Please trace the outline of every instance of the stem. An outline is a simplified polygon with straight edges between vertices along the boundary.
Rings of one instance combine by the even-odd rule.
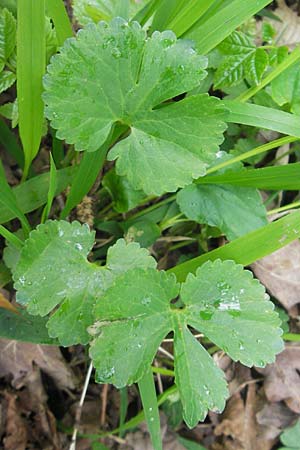
[[[221,163],[215,166],[214,166],[207,170],[207,175],[208,175],[233,164],[265,152],[281,146],[285,144],[297,141],[300,138],[295,137],[287,136],[275,140],[271,142],[262,145],[235,157]]]
[[[22,249],[24,244],[22,240],[5,228],[4,226],[0,225],[0,235],[1,235],[16,248],[19,250],[21,250]]]
[[[298,202],[291,203],[287,205],[271,210],[266,213],[269,215],[275,214],[279,213],[292,209],[300,207],[300,201],[296,201]]]
[[[152,369],[151,367],[153,373],[157,373],[166,376],[175,377],[175,372],[171,370],[159,367],[153,367],[152,365]]]
[[[252,87],[237,97],[236,100],[241,102],[245,102],[248,100],[267,85],[288,68],[300,59],[300,47],[296,47],[285,60],[281,63],[272,71],[256,86]]]
[[[79,404],[77,408],[75,419],[75,424],[73,432],[71,444],[69,448],[69,450],[76,450],[76,442],[80,420],[82,412],[82,409],[87,391],[93,367],[92,363],[90,363],[85,380],[84,386],[82,392]]]
[[[300,334],[290,333],[284,333],[286,334],[282,334],[284,335],[282,336],[285,341],[290,341],[299,342],[300,340]]]

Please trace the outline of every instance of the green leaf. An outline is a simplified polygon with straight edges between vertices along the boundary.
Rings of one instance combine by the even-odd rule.
[[[1,190],[0,202],[1,208],[9,210],[9,213],[13,215],[13,217],[17,217],[20,221],[25,234],[28,234],[30,230],[30,226],[27,219],[24,214],[19,205],[19,202],[14,194],[14,192],[8,183],[6,177],[3,166],[0,159],[0,192]]]
[[[0,141],[3,146],[7,152],[11,155],[21,168],[23,168],[24,164],[24,157],[22,149],[19,144],[15,134],[12,131],[7,125],[4,121],[0,120]]]
[[[263,48],[256,48],[248,36],[242,32],[234,31],[231,35],[226,38],[217,48],[221,54],[225,56],[217,70],[214,83],[216,87],[228,87],[233,86],[241,82],[245,77],[257,84],[259,83],[268,65],[268,56]]]
[[[108,190],[113,200],[114,209],[118,212],[122,213],[126,212],[135,207],[145,198],[145,194],[141,191],[134,190],[126,178],[117,175],[114,168],[106,173],[102,181],[103,186]]]
[[[46,327],[46,319],[39,317],[33,317],[24,310],[20,309],[18,314],[5,309],[0,308],[0,337],[6,339],[16,340],[24,342],[30,342],[40,344],[57,345],[57,341],[50,338]]]
[[[92,329],[95,338],[91,345],[90,354],[97,371],[95,376],[99,382],[114,383],[118,388],[140,380],[151,363],[162,340],[169,332],[174,331],[175,369],[176,381],[180,394],[186,423],[192,428],[200,420],[204,420],[209,408],[220,411],[224,408],[227,391],[223,373],[214,363],[212,359],[191,333],[187,326],[192,326],[207,336],[235,360],[239,360],[249,366],[255,365],[263,366],[268,362],[274,361],[275,355],[283,349],[278,316],[273,310],[274,306],[269,300],[262,285],[240,266],[231,261],[218,261],[208,262],[197,270],[196,276],[190,275],[180,289],[174,276],[151,269],[135,269],[127,272],[110,287],[95,307],[95,316],[98,320]],[[173,303],[179,294],[184,307],[178,308]],[[124,335],[127,341],[124,346]]]
[[[281,434],[280,439],[282,443],[283,444],[287,447],[289,447],[290,448],[285,448],[281,450],[298,450],[299,448],[300,432],[300,421],[298,420],[293,426],[287,429]]]
[[[300,213],[296,211],[259,229],[245,235],[237,239],[226,245],[185,262],[177,265],[168,271],[174,273],[179,281],[183,281],[190,272],[196,272],[197,268],[209,260],[213,261],[219,258],[223,260],[231,259],[240,264],[246,266],[265,256],[270,254],[299,238],[300,232]]]
[[[4,287],[7,284],[11,281],[11,275],[9,270],[6,266],[1,260],[0,263],[0,288]]]
[[[26,213],[30,212],[38,208],[47,202],[48,191],[49,191],[50,176],[49,172],[37,176],[30,179],[24,183],[20,184],[12,189],[15,198],[18,199],[18,205],[21,212]],[[55,193],[57,195],[63,191],[70,183],[75,172],[73,166],[57,171],[57,189]],[[11,209],[10,205],[6,202],[1,206],[0,215],[0,223],[4,223],[17,217],[19,217],[17,211]]]
[[[206,450],[202,445],[195,443],[197,442],[191,441],[190,440],[180,437],[178,437],[178,439],[179,443],[183,445],[186,450]]]
[[[271,84],[272,94],[273,99],[281,106],[285,104],[289,104],[292,112],[300,115],[300,66],[298,62],[286,70],[274,80],[273,80]]]
[[[0,12],[0,62],[4,64],[9,58],[12,54],[15,48],[16,44],[16,20],[14,16],[5,8]]]
[[[289,113],[271,108],[248,103],[244,103],[240,101],[227,100],[223,101],[230,111],[226,120],[231,123],[237,123],[275,131],[292,136],[300,137],[300,126],[299,117]]]
[[[16,77],[14,73],[10,71],[6,71],[6,70],[0,73],[0,94],[6,90],[14,84],[16,80]]]
[[[61,344],[65,346],[77,343],[86,343],[90,340],[86,330],[93,322],[92,306],[112,282],[114,278],[125,271],[135,267],[152,267],[156,265],[155,260],[149,256],[146,250],[141,250],[137,244],[125,244],[124,240],[119,240],[115,246],[111,247],[108,253],[107,268],[97,266],[88,262],[86,258],[94,243],[94,233],[90,231],[88,226],[76,222],[70,223],[62,221],[48,221],[43,225],[38,226],[26,241],[20,255],[20,259],[14,271],[14,278],[18,292],[17,301],[26,306],[30,314],[45,316],[55,309],[47,324],[50,336],[59,338]],[[57,309],[57,305],[62,305]]]
[[[180,191],[177,195],[177,201],[181,210],[188,218],[196,221],[201,224],[205,223],[218,228],[231,240],[235,239],[266,224],[267,224],[266,211],[259,194],[255,189],[240,187],[220,185],[211,185],[207,186],[193,184]],[[234,212],[231,210],[234,206]]]
[[[257,48],[255,52],[246,60],[245,71],[245,77],[257,84],[259,84],[268,66],[269,62],[268,54],[266,52],[263,48]]]
[[[109,20],[116,16],[120,16],[124,17],[128,19],[136,14],[149,0],[142,0],[137,2],[136,0],[122,0],[122,2],[118,2],[117,0],[73,0],[73,5],[74,15],[79,23],[83,25],[93,22],[97,23],[101,20]]]
[[[23,179],[26,179],[31,162],[38,152],[42,135],[44,118],[43,115],[43,104],[41,96],[42,92],[42,79],[45,71],[46,61],[46,38],[45,15],[45,0],[18,0],[17,57],[17,87],[19,118],[19,130],[25,156],[25,163]]]
[[[45,93],[46,113],[54,128],[58,129],[57,136],[75,145],[76,150],[94,151],[107,140],[113,124],[121,121],[131,128],[129,136],[116,144],[109,153],[108,160],[118,159],[116,165],[118,175],[127,177],[135,190],[143,190],[148,194],[161,194],[167,191],[173,191],[190,183],[193,179],[205,174],[206,167],[213,160],[223,138],[225,110],[218,99],[204,95],[191,96],[181,101],[157,107],[162,103],[197,86],[205,74],[206,59],[194,52],[189,41],[178,41],[172,32],[155,33],[147,40],[145,33],[136,22],[128,23],[118,17],[108,25],[102,22],[97,25],[91,24],[74,39],[68,40],[59,54],[53,58],[45,78]]]

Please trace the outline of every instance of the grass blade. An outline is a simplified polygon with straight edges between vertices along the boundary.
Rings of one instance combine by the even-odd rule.
[[[299,138],[287,136],[280,138],[262,145],[241,154],[214,166],[207,170],[207,175],[216,172],[221,169],[228,167],[237,162],[242,161],[251,157],[261,154],[279,147],[283,145],[297,141]]]
[[[6,208],[10,213],[13,217],[17,217],[20,221],[26,237],[28,235],[31,229],[27,219],[24,214],[19,205],[17,201],[17,197],[14,194],[12,189],[7,182],[3,166],[0,160],[0,190],[1,194],[0,199],[0,205],[2,206],[1,211]]]
[[[46,58],[45,17],[45,0],[18,0],[17,43],[17,88],[19,119],[19,130],[25,156],[25,162],[23,176],[25,180],[32,161],[38,152],[42,135],[43,119],[43,104],[41,96],[42,92],[42,78],[45,72]]]
[[[176,275],[179,281],[184,281],[189,272],[195,273],[198,267],[208,260],[213,261],[217,259],[225,260],[229,259],[246,266],[265,256],[270,254],[299,238],[300,232],[300,212],[297,211],[284,217],[261,228],[245,235],[221,247],[185,262],[169,270]]]
[[[15,199],[18,198],[18,210],[9,208],[10,204],[7,199],[3,199],[3,206],[1,201],[3,197],[3,190],[1,184],[0,187],[1,192],[0,201],[1,206],[0,211],[0,223],[5,223],[17,217],[21,214],[30,212],[40,207],[46,203],[49,189],[50,176],[49,172],[30,179],[12,189]],[[73,177],[76,172],[76,168],[71,167],[57,171],[57,188],[55,194],[56,196],[63,191],[71,182]],[[1,182],[1,175],[0,177],[0,184]]]
[[[286,165],[244,170],[233,172],[229,172],[219,175],[202,177],[197,180],[197,184],[227,184],[248,187],[254,187],[259,189],[274,190],[300,190],[300,163],[295,163]]]
[[[22,240],[18,238],[15,234],[12,233],[4,227],[5,226],[0,225],[0,235],[1,235],[16,248],[16,249],[21,250],[24,244]]]
[[[52,20],[53,20],[57,36],[58,44],[60,46],[62,46],[66,39],[73,36],[73,32],[71,24],[63,2],[63,0],[46,0],[46,5],[47,13]]]
[[[225,100],[224,103],[229,109],[229,114],[226,120],[229,122],[253,126],[261,129],[262,128],[274,131],[291,136],[300,137],[300,123],[299,116],[271,108],[253,104],[236,101]]]
[[[167,27],[174,31],[177,36],[181,36],[185,32],[192,27],[192,26],[198,19],[202,17],[205,12],[211,7],[215,0],[191,0],[188,2],[181,2],[180,8],[178,12],[172,20],[168,22]]]
[[[163,450],[162,443],[160,425],[160,419],[155,387],[153,375],[150,368],[143,377],[138,384],[142,402],[145,416],[146,419],[154,450]]]
[[[11,273],[10,271],[2,261],[0,261],[0,289],[2,288],[11,281]]]
[[[197,22],[184,36],[195,41],[197,50],[201,54],[206,54],[215,47],[240,25],[252,16],[258,12],[271,2],[271,0],[250,0],[246,1],[234,0],[223,8],[218,8],[217,12],[214,15],[199,26],[197,26]]]
[[[51,154],[50,155],[50,174],[49,187],[47,199],[47,203],[44,209],[42,214],[41,223],[44,223],[45,221],[48,217],[50,213],[56,190],[57,190],[57,172],[54,161]]]
[[[7,151],[14,159],[16,161],[20,168],[24,169],[24,155],[22,150],[14,134],[6,124],[3,120],[0,119],[0,142]]]
[[[73,208],[80,203],[84,196],[90,191],[105,161],[107,152],[113,142],[114,144],[127,127],[120,126],[115,128],[112,134],[112,138],[109,140],[95,152],[85,152],[80,163],[78,171],[72,183],[65,207],[62,212],[60,218],[65,219]]]

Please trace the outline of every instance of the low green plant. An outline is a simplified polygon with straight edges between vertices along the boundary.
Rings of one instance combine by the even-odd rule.
[[[263,26],[264,45],[257,47],[247,27],[234,30],[271,1],[239,1],[144,1],[138,4],[130,2],[74,0],[74,12],[79,23],[88,24],[74,38],[61,1],[39,1],[39,8],[20,0],[18,10],[24,20],[18,20],[17,77],[20,112],[20,135],[24,153],[23,181],[28,176],[30,163],[38,150],[42,134],[43,107],[54,137],[49,174],[34,176],[11,190],[0,164],[1,211],[0,224],[18,217],[23,231],[14,233],[1,225],[0,232],[8,242],[4,255],[5,264],[11,270],[19,304],[26,308],[16,320],[16,327],[24,323],[24,332],[15,337],[32,341],[64,346],[87,345],[98,383],[112,383],[119,389],[138,382],[145,411],[125,424],[126,409],[117,432],[123,433],[146,418],[155,450],[161,450],[158,407],[172,395],[177,395],[184,420],[190,428],[204,420],[209,410],[222,412],[229,391],[223,373],[205,347],[206,341],[248,367],[262,367],[272,362],[283,347],[281,321],[262,285],[243,267],[297,239],[300,232],[299,211],[268,225],[266,206],[257,189],[276,191],[300,189],[300,163],[256,169],[255,165],[267,152],[285,144],[292,144],[300,138],[297,92],[299,51],[275,47],[273,27]],[[167,230],[200,243],[203,254],[193,257],[184,254],[179,264],[166,271],[157,269],[156,261],[147,249]],[[111,161],[96,195],[112,202],[100,207],[94,227],[109,234],[110,245],[94,248],[95,234],[88,225],[64,220],[91,189],[106,159]],[[174,370],[150,367],[166,336],[174,340]],[[176,380],[174,385],[156,399],[152,371],[162,371]],[[267,143],[259,143],[256,138],[259,127],[288,135]],[[0,313],[1,335],[9,339],[13,312]],[[65,207],[51,215],[53,201],[70,184]],[[207,238],[224,236],[232,243],[208,252]],[[44,206],[37,227],[33,230],[25,214]],[[53,52],[58,42],[63,45],[51,59],[46,75],[47,41]],[[51,17],[51,39],[47,39],[46,14]],[[15,24],[15,18],[4,9],[1,16]],[[38,54],[38,69],[33,54],[25,63],[26,57],[33,48]],[[221,100],[216,88],[230,94],[230,98]],[[66,156],[59,140],[65,140],[69,150]],[[20,149],[15,145],[13,155],[20,161]],[[282,86],[286,82],[289,89],[283,93]],[[244,103],[254,96],[255,103]],[[194,335],[201,332],[200,342]],[[54,216],[61,220],[46,220]]]

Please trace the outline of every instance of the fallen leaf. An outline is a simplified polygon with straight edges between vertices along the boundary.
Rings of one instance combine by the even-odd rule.
[[[265,436],[269,439],[273,439],[278,437],[281,433],[281,432],[292,424],[297,416],[287,407],[281,402],[275,403],[268,403],[266,402],[262,409],[256,414],[256,419],[259,425],[264,426]]]
[[[51,448],[51,450],[61,450],[60,440],[56,428],[56,419],[48,407],[47,402],[48,398],[44,389],[39,368],[34,366],[32,371],[28,373],[24,379],[24,383],[26,387],[27,397],[26,408],[32,416],[33,423],[31,427],[30,440],[36,442],[42,449]]]
[[[289,309],[300,302],[300,280],[299,276],[300,266],[300,243],[298,239],[296,241],[265,257],[252,264],[251,267],[256,276],[267,289],[285,308]]]
[[[12,375],[13,379],[12,383],[14,387],[21,388],[24,384],[24,377],[32,372],[34,363],[52,378],[61,389],[75,389],[75,378],[73,373],[63,358],[59,348],[54,346],[39,345],[12,340],[0,339],[0,377]]]
[[[26,427],[24,420],[21,416],[20,410],[17,404],[17,396],[13,394],[9,393],[5,393],[5,399],[7,403],[6,410],[6,425],[5,436],[3,440],[4,448],[6,450],[25,450],[27,442],[28,435]]]
[[[284,401],[291,410],[300,415],[300,379],[299,375],[300,369],[300,347],[293,345],[289,345],[282,353],[278,355],[274,364],[270,364],[265,369],[256,369],[265,376],[264,388],[267,399],[271,402],[275,402]]]
[[[277,21],[270,18],[264,20],[271,23],[273,27],[277,32],[278,39],[276,41],[276,45],[286,45],[293,49],[299,43],[300,39],[300,18],[295,11],[294,11],[288,6],[284,0],[277,0],[278,6],[279,7],[274,10],[274,14],[279,17],[282,21]]]
[[[260,426],[256,419],[256,414],[261,404],[261,400],[256,393],[256,386],[252,384],[248,386],[247,394],[245,403],[240,393],[233,395],[228,402],[220,423],[215,429],[215,434],[222,437],[222,444],[218,443],[212,447],[216,450],[220,449],[227,450],[270,450],[274,444],[274,439],[270,439],[266,437],[264,427]]]

